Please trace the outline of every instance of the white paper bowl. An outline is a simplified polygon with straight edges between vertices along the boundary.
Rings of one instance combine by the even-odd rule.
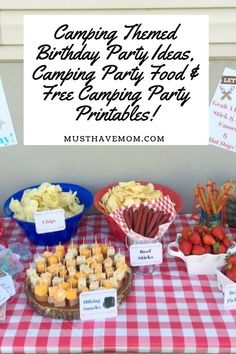
[[[224,265],[225,261],[226,253],[224,254],[218,254],[216,255],[207,253],[202,255],[193,255],[185,256],[182,251],[179,250],[179,245],[177,241],[168,244],[167,248],[168,254],[172,256],[181,258],[186,264],[188,274],[193,275],[208,275],[215,274],[215,272],[216,268],[220,268]]]
[[[231,285],[236,285],[234,284],[236,283],[231,280],[218,269],[215,269],[215,273],[217,277],[218,286],[219,290],[221,290],[224,294],[226,286]]]

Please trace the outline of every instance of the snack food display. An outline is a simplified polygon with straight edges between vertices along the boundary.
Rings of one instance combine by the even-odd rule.
[[[123,216],[129,230],[131,229],[137,233],[144,236],[149,238],[153,238],[158,232],[160,225],[167,223],[170,219],[171,215],[160,210],[155,210],[142,204],[134,211],[132,207],[128,209],[123,210]]]
[[[223,265],[220,267],[216,268],[215,272],[217,276],[218,285],[219,289],[225,292],[225,290],[226,286],[231,285],[235,285],[236,281],[236,249],[232,249],[232,251],[225,258]]]
[[[23,194],[21,200],[19,200],[12,198],[9,207],[13,214],[16,219],[24,220],[25,221],[34,222],[34,214],[39,211],[42,211],[56,209],[65,209],[65,218],[67,218],[78,214],[83,211],[84,206],[85,205],[81,204],[76,192],[69,191],[67,192],[63,191],[59,184],[56,185],[45,182],[38,187],[26,189]]]
[[[194,192],[194,197],[196,201],[195,203],[198,208],[201,208],[201,216],[200,223],[209,226],[215,226],[221,224],[223,220],[223,216],[221,213],[229,196],[230,191],[233,187],[233,183],[231,180],[226,182],[220,189],[217,189],[216,184],[210,178],[207,182],[206,186],[199,184],[195,187]]]
[[[107,191],[102,197],[100,204],[103,209],[107,212],[110,213],[114,211],[122,206],[130,206],[136,203],[157,199],[163,196],[162,191],[154,189],[154,185],[151,183],[144,185],[138,182],[132,181],[127,182],[120,182]]]
[[[103,188],[96,193],[94,197],[94,204],[97,210],[102,213],[105,217],[108,223],[111,228],[112,234],[121,241],[125,243],[126,237],[126,235],[122,229],[117,223],[111,216],[109,212],[105,211],[105,210],[101,205],[102,201],[101,203],[102,198],[108,191],[114,189],[112,188],[118,185],[116,184],[112,184],[114,185],[109,185]],[[175,211],[178,212],[180,211],[183,205],[183,201],[181,197],[178,193],[171,189],[165,186],[157,184],[153,184],[155,192],[156,191],[161,191],[161,192],[164,197],[168,195],[170,199],[174,204]],[[140,184],[144,186],[148,184],[148,182],[139,182]],[[161,199],[159,198],[158,197],[157,201]]]
[[[171,201],[168,195],[165,195],[157,200],[149,201],[142,203],[135,204],[128,208],[124,206],[114,211],[110,216],[117,224],[125,234],[125,242],[129,245],[133,244],[150,243],[161,242],[164,235],[175,218],[176,214],[175,208],[175,204]]]
[[[226,253],[228,249],[232,246],[233,242],[232,238],[226,234],[226,230],[223,226],[218,226],[212,229],[208,229],[208,228],[204,226],[199,225],[192,228],[189,227],[183,228],[181,236],[178,239],[179,247],[180,251],[182,251],[185,256],[194,255],[201,255],[206,253],[217,254],[222,254]]]
[[[62,245],[56,246],[55,251],[51,253],[48,249],[41,255],[37,255],[34,260],[34,267],[31,266],[26,272],[27,276],[26,285],[26,292],[30,304],[40,313],[49,317],[71,319],[79,317],[79,293],[87,291],[91,291],[109,288],[116,288],[118,292],[118,303],[122,302],[128,294],[131,284],[131,271],[125,260],[125,256],[118,251],[117,253],[114,247],[106,243],[100,244],[95,241],[93,245],[82,244],[78,246],[72,243],[67,248]]]
[[[4,206],[4,211],[7,216],[15,220],[21,228],[25,233],[29,240],[34,243],[40,245],[47,246],[57,245],[59,242],[64,243],[71,239],[75,234],[78,228],[81,219],[84,214],[90,207],[93,201],[93,197],[90,191],[83,187],[75,184],[65,183],[59,182],[61,183],[52,183],[52,185],[59,185],[62,190],[63,195],[68,197],[68,201],[69,200],[79,197],[81,204],[79,207],[84,209],[78,214],[72,216],[65,219],[65,229],[59,231],[47,232],[40,234],[36,232],[35,222],[31,222],[15,218],[13,213],[10,209],[10,204],[12,199],[20,201],[25,191],[30,189],[31,190],[38,189],[39,185],[32,186],[21,190],[13,194],[5,201]],[[70,194],[64,194],[64,192],[68,193]]]
[[[236,254],[232,254],[230,253],[225,259],[225,263],[221,270],[222,273],[227,277],[234,282],[236,282]]]
[[[168,247],[168,253],[172,256],[178,257],[185,261],[187,268],[189,274],[215,274],[215,268],[220,267],[224,264],[224,260],[226,256],[235,246],[234,242],[226,233],[226,231],[223,227],[219,226],[210,230],[210,229],[201,225],[199,225],[193,228],[184,228],[181,234],[177,235],[176,241],[169,244]]]

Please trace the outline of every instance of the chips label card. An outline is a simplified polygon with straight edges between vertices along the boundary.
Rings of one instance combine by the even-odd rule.
[[[141,244],[134,244],[130,246],[130,262],[131,266],[137,266],[152,265],[161,264],[163,259],[162,244],[159,242],[155,243]]]
[[[82,292],[79,299],[80,303],[80,316],[81,320],[94,320],[108,318],[117,317],[117,289],[106,289],[104,290],[99,290],[87,292]]]
[[[47,233],[64,230],[66,228],[65,219],[65,213],[64,209],[56,209],[54,210],[42,211],[34,213],[36,232],[39,234]]]

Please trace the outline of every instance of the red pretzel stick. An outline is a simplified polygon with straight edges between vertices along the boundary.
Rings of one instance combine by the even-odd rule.
[[[136,222],[134,226],[134,231],[138,233],[138,231],[140,227],[142,217],[144,209],[144,207],[142,203],[138,209]]]
[[[130,222],[131,227],[132,229],[133,221],[133,209],[131,206],[128,210],[128,214]]]
[[[165,213],[159,221],[159,225],[167,223],[169,220],[171,215],[169,214],[171,213],[166,213],[166,215]]]
[[[154,236],[158,233],[159,229],[159,226],[157,225],[155,225],[151,231],[152,232],[148,232],[150,233],[145,236],[151,238],[156,237]]]
[[[123,216],[129,230],[131,229],[131,224],[128,211],[126,210],[123,211]]]
[[[145,229],[148,215],[149,209],[147,205],[146,207],[144,207],[143,213],[141,221],[139,230],[138,231],[139,234],[142,235],[144,234]]]
[[[163,214],[163,212],[158,210],[155,212],[154,212],[153,216],[147,228],[146,234],[148,235],[152,230],[155,224],[158,224]]]
[[[136,223],[137,219],[138,209],[137,209],[133,212],[133,216],[132,229],[132,230],[136,231],[134,230]]]

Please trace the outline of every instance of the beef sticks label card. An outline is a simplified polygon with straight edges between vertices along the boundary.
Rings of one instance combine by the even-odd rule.
[[[216,90],[210,106],[209,140],[209,143],[216,146],[227,150],[236,152],[236,70],[225,68]]]
[[[1,79],[0,80],[0,147],[8,146],[17,144],[17,142],[14,129],[12,122],[5,95]]]

